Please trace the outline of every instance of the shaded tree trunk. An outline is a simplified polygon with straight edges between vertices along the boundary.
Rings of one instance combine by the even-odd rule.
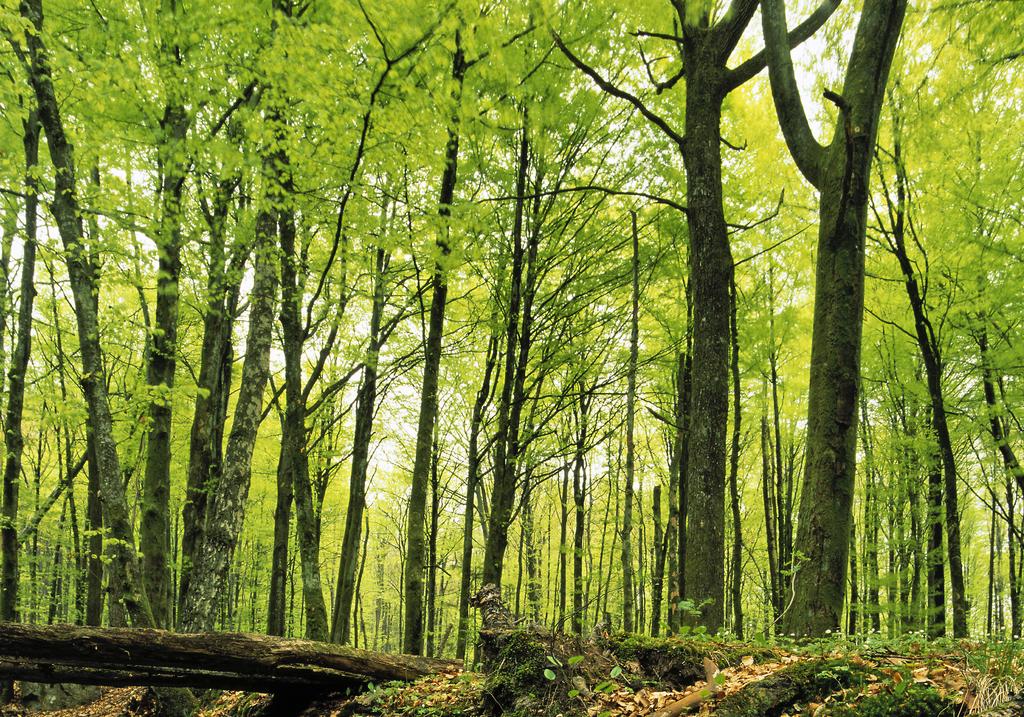
[[[8,398],[4,423],[5,441],[5,455],[2,490],[3,505],[0,538],[2,549],[2,569],[0,573],[0,621],[16,621],[18,617],[19,552],[17,524],[19,504],[19,484],[21,475],[24,438],[22,427],[26,379],[31,349],[33,305],[36,292],[34,278],[38,209],[38,194],[34,173],[38,166],[40,130],[37,113],[32,111],[24,123],[23,145],[28,193],[25,200],[25,218],[17,331],[8,379]]]
[[[181,203],[187,168],[185,141],[190,122],[188,114],[179,97],[177,77],[164,77],[165,90],[173,99],[166,104],[160,122],[161,143],[158,150],[158,175],[160,179],[160,215],[157,245],[158,256],[155,324],[148,354],[146,379],[150,395],[146,463],[142,489],[139,546],[143,556],[143,577],[156,625],[164,628],[171,624],[170,534],[171,438],[173,395],[176,366],[178,320],[178,284],[181,267],[182,221]],[[162,0],[159,18],[162,32],[175,32],[178,3],[174,0]],[[176,43],[168,43],[162,36],[160,46],[161,61],[173,67],[182,63],[182,50]]]
[[[55,172],[54,197],[50,205],[63,245],[75,307],[82,367],[82,383],[87,405],[88,421],[93,433],[105,524],[111,539],[108,554],[110,571],[120,603],[134,626],[149,626],[153,624],[152,612],[142,583],[141,570],[135,550],[134,530],[126,499],[116,442],[114,438],[101,349],[97,307],[94,293],[96,268],[84,245],[82,219],[75,186],[75,161],[72,146],[68,143],[54,90],[48,52],[43,43],[43,16],[41,0],[26,0],[19,5],[22,16],[34,30],[24,34],[29,79],[38,107],[40,123],[46,134],[49,153]]]
[[[366,498],[366,485],[377,391],[378,362],[381,345],[381,323],[384,304],[384,284],[389,255],[382,247],[375,250],[375,267],[368,344],[363,363],[363,376],[358,390],[349,487],[349,499],[339,565],[339,573],[331,634],[331,641],[346,644],[349,639],[361,527]]]
[[[485,362],[484,377],[475,399],[470,427],[466,489],[463,521],[462,554],[460,570],[459,617],[456,651],[457,658],[465,659],[469,628],[469,612],[472,584],[472,568],[475,498],[479,477],[480,453],[479,442],[485,409],[490,400],[492,377],[498,355],[498,334],[492,333],[489,339]]]
[[[794,565],[793,604],[786,614],[786,632],[802,635],[820,635],[839,628],[845,596],[854,483],[864,286],[864,248],[870,169],[884,89],[906,10],[906,0],[867,0],[862,10],[846,72],[842,96],[829,91],[826,96],[838,106],[840,116],[828,147],[820,146],[812,133],[802,106],[791,59],[784,0],[762,0],[762,19],[772,92],[781,128],[798,168],[819,191],[819,227],[808,407],[807,448],[795,549],[803,564]]]
[[[623,594],[623,632],[633,633],[634,625],[632,542],[632,528],[634,493],[635,465],[634,431],[636,399],[636,378],[638,355],[639,327],[639,243],[636,211],[631,213],[632,245],[632,284],[630,326],[630,346],[627,373],[625,482],[621,545],[621,562],[623,578],[622,590]]]
[[[226,450],[224,471],[216,491],[211,497],[205,527],[192,571],[192,584],[186,596],[180,619],[182,629],[189,632],[208,631],[214,629],[221,602],[225,600],[230,564],[243,523],[251,475],[251,461],[257,433],[262,418],[263,396],[269,374],[269,360],[277,277],[273,246],[277,217],[272,210],[262,210],[257,219],[257,243],[248,332],[241,384]]]

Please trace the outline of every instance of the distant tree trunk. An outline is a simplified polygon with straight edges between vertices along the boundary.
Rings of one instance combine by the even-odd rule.
[[[37,112],[32,111],[25,122],[23,143],[28,193],[25,200],[25,227],[22,256],[21,279],[16,341],[9,373],[8,399],[4,423],[5,439],[5,457],[2,488],[3,506],[3,525],[0,531],[0,543],[2,547],[2,571],[0,575],[0,621],[18,621],[18,585],[19,581],[17,520],[24,439],[22,428],[26,374],[28,369],[31,347],[33,309],[35,294],[34,276],[37,232],[38,200],[35,173],[38,163],[40,129]]]
[[[440,485],[438,467],[440,450],[438,440],[436,426],[432,452],[430,479],[430,505],[429,528],[427,538],[427,584],[426,589],[427,595],[426,604],[426,656],[433,657],[435,653],[435,645],[437,582],[438,563],[437,542],[440,514]]]
[[[574,449],[572,470],[574,507],[573,570],[573,594],[571,623],[573,634],[582,635],[585,609],[583,591],[584,582],[583,563],[585,536],[585,501],[588,491],[586,467],[586,450],[589,426],[589,414],[592,398],[591,394],[581,383],[578,387],[578,404],[576,418]]]
[[[661,485],[655,485],[653,489],[652,504],[652,514],[654,526],[653,548],[654,556],[652,571],[651,624],[651,635],[655,637],[660,636],[661,626],[661,610],[664,586],[664,575],[666,551],[665,537],[661,514]]]
[[[855,521],[850,520],[849,540],[850,594],[849,611],[848,635],[853,636],[860,632],[860,618],[862,606],[858,588],[856,537]]]
[[[668,585],[668,610],[667,621],[669,634],[675,634],[680,628],[679,604],[683,597],[681,591],[684,585],[685,565],[685,524],[686,470],[686,424],[689,403],[687,389],[689,360],[686,351],[680,351],[677,355],[674,383],[675,389],[675,403],[672,454],[669,469],[669,503],[667,537]]]
[[[498,334],[492,333],[489,340],[485,360],[484,377],[475,399],[470,427],[466,489],[463,521],[462,554],[460,570],[459,617],[456,651],[457,659],[465,659],[469,627],[469,603],[472,587],[472,568],[475,498],[479,476],[480,453],[479,442],[486,407],[490,400],[492,377],[498,355]]]
[[[762,494],[765,517],[767,552],[768,560],[769,599],[772,607],[773,619],[777,619],[782,611],[779,576],[776,549],[776,522],[774,518],[774,509],[775,503],[772,497],[773,490],[770,435],[767,417],[762,414],[761,421]]]
[[[742,605],[742,551],[743,545],[738,478],[742,421],[741,389],[739,363],[739,339],[737,317],[737,301],[735,277],[735,269],[732,269],[730,283],[730,320],[733,420],[729,472],[729,486],[733,528],[733,534],[731,564],[731,578],[733,618],[733,631],[741,641],[744,635]]]
[[[349,499],[342,545],[331,635],[332,642],[348,644],[352,613],[359,542],[366,497],[366,483],[373,428],[373,419],[376,405],[378,360],[381,346],[381,324],[384,305],[385,279],[389,256],[384,248],[376,248],[372,304],[367,348],[363,363],[363,374],[357,395],[357,399],[349,491]]]
[[[783,0],[763,0],[760,7],[772,93],[782,131],[798,168],[819,191],[819,235],[809,388],[806,460],[794,551],[803,561],[794,567],[792,604],[786,613],[785,630],[800,635],[821,635],[840,626],[846,592],[850,526],[854,489],[865,266],[864,250],[870,169],[885,86],[906,10],[906,0],[867,0],[862,10],[846,71],[842,96],[829,91],[826,95],[840,110],[829,146],[819,145],[807,122],[793,68]]]
[[[877,467],[875,463],[874,448],[866,399],[862,394],[860,403],[861,417],[861,434],[864,457],[864,468],[865,484],[863,529],[864,537],[864,581],[865,585],[864,606],[864,613],[870,616],[871,629],[876,633],[880,633],[881,622],[880,589],[880,573],[878,557],[879,538],[878,483]]]
[[[525,477],[522,507],[523,515],[523,539],[526,553],[527,595],[527,614],[534,623],[540,624],[541,597],[539,572],[540,568],[534,525],[533,482],[532,470],[527,469]]]
[[[945,636],[946,632],[945,595],[945,579],[944,572],[945,556],[943,547],[942,512],[942,476],[940,468],[933,460],[928,472],[927,515],[928,536],[927,551],[927,633],[930,640]]]
[[[134,530],[126,499],[110,410],[101,350],[96,300],[94,294],[96,268],[83,243],[82,217],[75,186],[75,163],[72,146],[68,143],[53,86],[49,54],[43,43],[43,16],[41,0],[26,0],[19,5],[22,16],[34,29],[25,33],[29,78],[38,107],[40,123],[46,134],[49,153],[55,172],[54,197],[50,205],[63,244],[77,320],[82,368],[82,383],[87,402],[88,418],[94,437],[105,523],[110,538],[109,565],[120,602],[134,626],[152,626],[153,617],[143,585],[139,563],[135,550]]]
[[[939,340],[928,315],[925,299],[906,248],[906,231],[913,232],[913,223],[907,220],[908,205],[907,180],[903,164],[899,120],[897,115],[893,155],[896,172],[896,201],[890,200],[890,225],[884,233],[889,242],[889,249],[897,259],[903,275],[905,288],[914,318],[915,335],[924,366],[931,406],[932,425],[938,445],[943,477],[945,511],[946,543],[952,600],[954,638],[968,637],[967,604],[962,565],[956,464],[948,424],[942,385],[943,369]]]
[[[568,544],[568,512],[570,468],[570,462],[565,462],[562,467],[562,479],[560,489],[560,522],[558,566],[559,570],[558,605],[556,625],[557,631],[563,631],[566,617],[567,603],[567,562],[569,549]]]
[[[269,360],[277,277],[273,246],[276,224],[276,212],[263,209],[257,219],[257,237],[254,277],[249,310],[249,325],[241,382],[225,456],[224,472],[216,491],[210,498],[206,526],[192,571],[192,581],[180,618],[181,628],[189,633],[214,630],[219,609],[226,595],[230,564],[243,523],[251,475],[251,461],[257,433],[262,418],[263,396],[269,375]]]
[[[634,623],[632,544],[632,525],[634,496],[633,485],[635,478],[635,463],[634,434],[636,395],[636,377],[638,357],[639,325],[639,242],[636,211],[631,213],[632,245],[632,283],[630,333],[630,348],[627,374],[625,483],[621,546],[621,561],[623,577],[623,631],[627,633],[634,632]]]
[[[441,257],[435,264],[431,284],[432,295],[427,335],[424,348],[424,365],[407,522],[407,552],[404,573],[404,623],[403,652],[418,655],[423,652],[423,588],[425,547],[424,528],[426,496],[433,434],[438,402],[438,383],[448,285],[444,258],[450,254],[448,222],[450,218],[456,184],[459,153],[460,129],[457,109],[448,124],[444,167],[439,198],[439,215],[445,226],[438,235],[437,244]],[[461,46],[461,35],[456,31],[452,75],[456,89],[456,105],[461,97],[461,89],[467,66]]]
[[[1011,630],[1013,636],[1020,636],[1022,619],[1020,600],[1020,585],[1016,574],[1017,564],[1020,559],[1016,549],[1017,535],[1018,529],[1015,525],[1015,513],[1014,484],[1019,492],[1024,496],[1024,471],[1009,441],[1009,423],[1002,415],[1002,408],[998,403],[996,390],[997,380],[989,355],[987,333],[983,328],[975,337],[980,352],[984,397],[988,414],[990,434],[1002,459],[1006,473],[1005,487],[1007,504],[1008,527],[1009,579]]]
[[[494,476],[488,534],[485,549],[483,568],[483,583],[501,586],[504,556],[508,540],[508,530],[514,503],[517,474],[518,419],[521,410],[522,394],[517,382],[518,372],[517,350],[522,351],[522,337],[529,338],[525,323],[521,332],[519,324],[522,315],[523,273],[525,249],[523,245],[523,231],[529,155],[528,121],[524,112],[520,137],[517,170],[515,212],[512,233],[512,265],[510,271],[509,299],[501,393],[499,399],[495,443]]]

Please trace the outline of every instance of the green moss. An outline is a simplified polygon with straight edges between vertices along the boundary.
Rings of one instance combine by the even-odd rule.
[[[616,634],[603,640],[603,645],[622,663],[636,662],[643,673],[659,684],[675,688],[683,688],[706,679],[704,664],[704,658],[712,659],[720,668],[737,665],[746,656],[752,656],[757,661],[775,658],[777,654],[771,649],[740,643],[719,641],[710,638],[694,637],[690,638],[678,637],[655,638],[641,635]]]
[[[789,711],[794,704],[822,700],[829,695],[840,690],[863,685],[870,671],[862,667],[839,660],[818,660],[797,663],[781,670],[760,681],[748,685],[720,702],[716,714],[722,717],[777,717]]]
[[[933,688],[921,685],[911,685],[898,694],[894,691],[886,692],[868,697],[851,704],[838,705],[829,709],[824,713],[830,717],[937,717],[941,715],[957,715],[957,707],[954,702],[941,695]]]
[[[489,666],[483,689],[484,694],[492,707],[502,714],[529,713],[524,706],[528,702],[541,701],[541,696],[553,689],[552,681],[545,676],[545,670],[549,669],[548,658],[549,650],[536,636],[525,630],[515,630],[503,634],[494,646],[496,650],[496,657]]]

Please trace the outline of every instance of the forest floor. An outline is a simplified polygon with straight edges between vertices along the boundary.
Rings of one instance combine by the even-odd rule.
[[[376,685],[360,695],[324,695],[314,699],[291,696],[285,699],[243,692],[227,692],[208,697],[197,717],[459,717],[507,715],[518,717],[675,717],[686,714],[750,717],[838,716],[907,717],[946,715],[1024,716],[1024,646],[1018,643],[868,641],[857,644],[836,641],[783,647],[695,638],[662,639],[613,637],[591,642],[558,640],[558,645],[522,630],[497,653],[499,668],[488,673],[467,671],[434,674],[410,683]],[[158,703],[146,688],[107,689],[99,700],[83,706],[45,713],[50,717],[159,717]],[[2,716],[13,717],[27,713],[8,708]]]

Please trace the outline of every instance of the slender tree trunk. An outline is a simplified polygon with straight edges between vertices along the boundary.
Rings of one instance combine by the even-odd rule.
[[[743,545],[738,478],[742,421],[741,391],[739,361],[739,339],[737,317],[737,302],[735,278],[735,270],[732,271],[730,282],[730,314],[731,360],[733,417],[729,472],[729,485],[733,527],[733,534],[731,564],[731,576],[733,619],[733,631],[741,641],[744,635],[742,605],[742,549]]]
[[[652,571],[651,624],[651,635],[655,637],[660,636],[661,626],[661,611],[664,585],[664,574],[666,551],[665,538],[661,515],[661,485],[655,485],[653,489],[652,501],[652,512],[654,527],[654,534],[653,543],[654,557]]]
[[[582,636],[585,610],[583,592],[584,581],[583,570],[583,563],[585,536],[585,501],[588,489],[585,461],[588,436],[588,421],[591,396],[580,384],[575,447],[573,461],[573,495],[575,512],[573,547],[573,594],[571,623],[573,633]]]
[[[954,638],[968,637],[967,603],[962,564],[956,463],[949,431],[942,385],[943,368],[939,342],[928,315],[924,298],[906,248],[907,181],[902,162],[901,142],[897,130],[893,155],[896,168],[896,202],[889,205],[893,207],[890,230],[887,235],[890,239],[890,249],[897,259],[903,275],[905,288],[914,318],[916,338],[924,366],[931,407],[932,427],[938,444],[943,480],[945,512],[946,542],[952,599]]]
[[[475,497],[479,476],[480,453],[479,440],[482,428],[484,412],[490,399],[492,376],[496,364],[498,351],[498,334],[492,333],[487,347],[483,382],[476,395],[471,420],[470,429],[465,504],[463,519],[462,554],[460,570],[459,617],[456,651],[457,659],[465,659],[469,628],[469,603],[472,586],[472,569]]]
[[[435,653],[436,610],[438,561],[437,546],[437,541],[440,513],[440,486],[438,470],[439,456],[439,444],[435,427],[435,433],[431,464],[430,483],[430,507],[429,528],[427,538],[427,548],[426,623],[426,656],[433,657]]]
[[[22,428],[26,376],[30,358],[34,299],[36,294],[34,280],[38,207],[38,195],[34,173],[38,165],[40,130],[37,113],[33,111],[25,122],[23,144],[26,169],[26,184],[29,190],[25,202],[25,226],[22,257],[20,292],[16,341],[9,373],[8,398],[4,423],[5,439],[5,456],[2,490],[3,506],[0,539],[2,546],[2,569],[0,573],[0,621],[18,621],[19,556],[17,527],[19,495],[24,439]]]
[[[518,416],[521,409],[522,392],[516,391],[518,374],[517,349],[522,350],[521,336],[529,337],[524,323],[522,333],[519,326],[521,315],[526,316],[522,308],[524,249],[523,242],[526,184],[528,171],[529,145],[527,117],[524,113],[519,145],[516,187],[515,215],[512,232],[512,258],[507,329],[501,392],[498,407],[498,426],[495,438],[494,476],[488,534],[485,549],[483,569],[483,583],[501,586],[504,556],[508,540],[508,530],[514,503],[517,474]]]
[[[770,434],[767,417],[762,414],[761,421],[762,494],[765,516],[765,520],[768,563],[769,598],[772,606],[773,619],[777,619],[782,611],[779,576],[776,549],[776,523],[774,519],[774,502],[771,495],[772,490]]]
[[[375,268],[368,345],[363,364],[363,376],[358,390],[349,487],[349,500],[342,545],[331,635],[332,641],[347,644],[349,637],[360,534],[366,498],[366,484],[376,402],[378,361],[381,344],[380,330],[384,305],[385,277],[389,256],[384,248],[377,248],[375,255]]]
[[[170,545],[170,477],[173,392],[176,368],[178,317],[178,286],[181,267],[182,223],[182,198],[187,168],[185,140],[190,122],[189,115],[179,97],[179,85],[171,70],[182,62],[182,50],[178,45],[161,37],[160,48],[161,60],[170,74],[164,77],[165,91],[173,99],[166,104],[160,123],[161,139],[158,154],[160,185],[160,221],[157,244],[158,255],[155,324],[148,355],[146,382],[150,393],[149,420],[139,534],[140,547],[143,557],[143,577],[156,625],[160,627],[169,627],[171,614]],[[162,33],[174,33],[177,19],[177,0],[162,0],[159,20]]]
[[[423,379],[408,511],[407,538],[408,543],[404,574],[404,621],[403,652],[419,655],[423,649],[423,618],[424,524],[427,482],[430,464],[432,440],[438,404],[438,383],[448,285],[444,261],[450,252],[448,223],[456,185],[459,153],[460,129],[457,109],[448,126],[445,154],[445,167],[442,177],[439,201],[439,214],[445,226],[438,235],[437,247],[441,257],[435,264],[431,284],[432,294],[428,330],[424,350]],[[452,74],[458,106],[466,68],[460,34],[456,32]]]
[[[621,546],[621,562],[623,578],[623,632],[633,633],[634,625],[632,542],[632,528],[634,493],[635,465],[634,431],[636,398],[636,378],[638,355],[639,327],[639,241],[636,212],[631,212],[632,246],[632,283],[630,333],[630,348],[627,377],[625,483]]]

